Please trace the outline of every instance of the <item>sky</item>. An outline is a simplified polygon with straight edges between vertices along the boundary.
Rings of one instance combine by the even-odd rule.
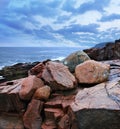
[[[0,0],[0,47],[4,47],[8,46],[15,47],[25,47],[23,46],[32,47],[75,47],[88,48],[93,46],[96,44],[104,42],[113,41],[120,38],[120,0]]]

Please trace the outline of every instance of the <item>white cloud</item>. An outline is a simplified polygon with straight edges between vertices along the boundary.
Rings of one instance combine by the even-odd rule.
[[[74,7],[75,8],[79,8],[82,4],[90,2],[94,2],[94,0],[72,0],[75,2]]]
[[[120,0],[111,0],[109,6],[104,8],[105,12],[106,10],[106,15],[116,14],[120,14]]]
[[[101,22],[97,23],[101,26],[97,29],[100,31],[105,31],[112,28],[115,28],[120,30],[120,19],[116,19],[116,20],[105,22]]]
[[[101,13],[95,10],[91,10],[93,11],[88,11],[83,14],[79,15],[73,16],[69,22],[82,25],[86,25],[90,24],[97,23],[98,20],[100,20],[102,16]]]
[[[81,35],[92,35],[90,36],[94,35],[94,33],[86,32],[72,32],[72,34]]]

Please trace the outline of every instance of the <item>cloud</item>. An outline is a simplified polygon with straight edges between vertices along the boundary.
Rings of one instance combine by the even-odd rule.
[[[0,3],[0,46],[8,45],[15,46],[72,46],[72,47],[76,46],[85,47],[92,46],[97,43],[107,41],[107,39],[114,40],[119,37],[120,23],[120,11],[119,13],[120,2],[112,0],[106,0],[101,2],[98,0],[68,0],[70,1],[64,0],[46,0],[42,1],[38,0],[27,0],[23,1],[19,0],[1,0]]]
[[[120,1],[118,0],[111,0],[108,6],[103,9],[106,11],[106,15],[116,14],[120,14]]]

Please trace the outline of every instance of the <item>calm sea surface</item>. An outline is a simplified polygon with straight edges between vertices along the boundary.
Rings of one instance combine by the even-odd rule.
[[[18,63],[33,62],[38,61],[42,61],[48,59],[54,59],[52,60],[56,59],[60,60],[64,58],[70,54],[70,53],[80,50],[79,46],[78,48],[69,48],[71,47],[67,48],[66,47],[62,48],[57,48],[53,47],[55,48],[49,47],[40,47],[42,48],[38,47],[0,47],[0,68],[5,67],[3,66],[8,66]]]

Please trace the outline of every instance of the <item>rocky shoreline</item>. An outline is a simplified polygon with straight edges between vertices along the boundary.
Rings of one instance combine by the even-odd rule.
[[[120,53],[119,48],[117,49],[109,49],[107,43],[104,48],[97,49],[98,53],[101,52],[101,49],[111,55],[111,58],[104,57],[107,61],[102,60],[98,62],[98,61],[93,60],[93,57],[99,60],[98,55],[92,53],[95,50],[89,49],[86,53],[82,51],[76,52],[72,54],[65,58],[62,62],[56,61],[52,61],[48,60],[43,62],[36,62],[32,64],[18,64],[14,66],[4,68],[0,74],[2,76],[4,72],[4,77],[6,77],[6,80],[11,80],[0,83],[0,128],[3,129],[120,129],[120,71],[120,59],[119,57]],[[114,50],[114,53],[117,53],[116,57],[110,54],[108,50]],[[120,45],[119,39],[112,47]],[[17,72],[17,70],[21,70],[21,72]],[[5,69],[7,74],[5,75]],[[13,80],[17,78],[21,79]]]

